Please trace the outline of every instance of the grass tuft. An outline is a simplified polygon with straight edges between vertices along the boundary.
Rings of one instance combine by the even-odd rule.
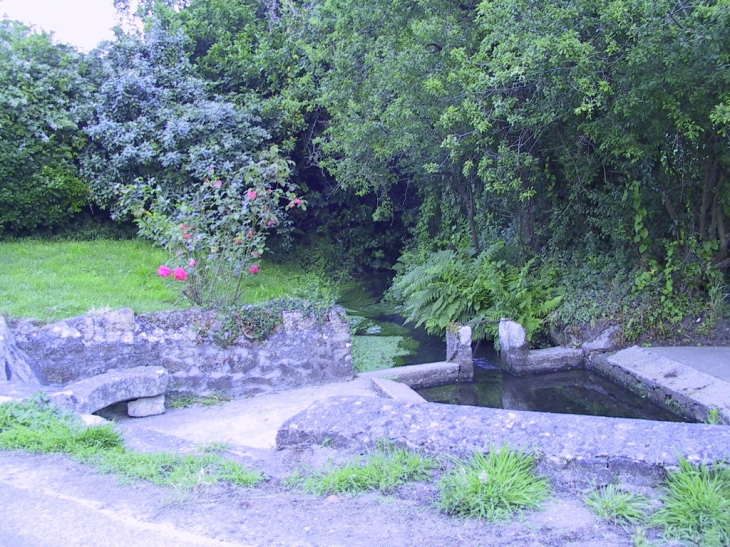
[[[498,450],[492,450],[486,455],[477,452],[468,460],[456,460],[456,467],[443,476],[440,483],[440,498],[436,506],[447,513],[468,518],[484,519],[490,521],[508,518],[520,510],[538,508],[548,496],[550,489],[548,482],[534,473],[534,456],[511,450],[505,445]]]
[[[594,490],[584,498],[586,505],[598,516],[602,519],[612,523],[621,525],[628,524],[632,525],[641,523],[646,521],[649,508],[649,498],[639,494],[624,491],[614,484],[610,484],[602,488]]]
[[[226,482],[245,487],[253,486],[263,480],[261,472],[249,470],[237,463],[213,453],[201,455],[183,455],[171,453],[139,453],[125,449],[121,435],[112,424],[88,427],[74,414],[57,408],[45,394],[38,394],[25,401],[0,404],[0,450],[22,450],[40,453],[65,453],[80,461],[94,465],[104,472],[116,474],[128,480],[141,479],[160,485],[174,487],[184,490]],[[219,452],[223,450],[224,444],[210,444],[208,452]]]
[[[653,524],[663,526],[669,536],[688,540],[707,547],[730,545],[730,469],[719,464],[711,468],[705,465],[695,466],[685,459],[680,459],[679,470],[669,474],[663,500],[663,505],[652,517]]]
[[[406,482],[426,480],[430,478],[430,472],[439,465],[434,458],[397,448],[387,443],[380,443],[378,449],[363,459],[357,459],[343,466],[305,476],[300,471],[288,478],[284,483],[290,487],[298,487],[307,492],[319,495],[334,493],[345,493],[354,494],[375,490],[385,493],[391,492]]]

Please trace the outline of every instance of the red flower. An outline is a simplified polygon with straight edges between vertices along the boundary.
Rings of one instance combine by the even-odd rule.
[[[162,277],[168,277],[171,275],[172,271],[170,268],[165,265],[161,265],[158,269],[158,275]]]
[[[247,194],[250,200],[252,200],[256,199],[257,195],[256,191],[252,190],[251,190],[247,192]]]
[[[186,280],[186,279],[188,275],[187,271],[183,268],[176,268],[173,273],[174,278],[177,280],[182,281]]]
[[[253,236],[253,232],[252,230],[248,230],[247,234],[245,235],[249,238],[252,238]]]
[[[297,198],[293,200],[293,203],[296,207],[296,205],[300,205],[302,202],[302,200],[298,198]]]
[[[259,272],[260,268],[258,264],[253,264],[249,269],[249,270],[252,274],[256,274]]]
[[[186,239],[190,239],[190,237],[191,237],[189,233],[186,233],[182,236]]]

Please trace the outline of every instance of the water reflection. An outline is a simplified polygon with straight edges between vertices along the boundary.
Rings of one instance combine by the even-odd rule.
[[[418,390],[425,399],[434,402],[519,410],[646,419],[662,421],[687,421],[681,417],[615,384],[595,373],[584,370],[567,371],[537,375],[515,376],[494,366],[494,358],[475,358],[475,378],[473,383],[457,384]]]

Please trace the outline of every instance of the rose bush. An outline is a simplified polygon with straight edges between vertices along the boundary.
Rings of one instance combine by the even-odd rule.
[[[288,229],[285,211],[295,199],[300,207],[305,207],[306,203],[296,196],[296,185],[289,180],[290,166],[275,147],[259,155],[259,160],[228,176],[211,165],[209,176],[193,190],[173,201],[164,190],[151,181],[120,187],[120,204],[134,215],[141,235],[158,243],[170,251],[172,257],[169,263],[159,268],[158,274],[163,277],[173,276],[177,281],[185,281],[182,293],[197,305],[222,308],[237,304],[241,295],[241,281],[244,275],[259,273],[260,265],[252,263],[266,251],[266,239],[270,229]]]

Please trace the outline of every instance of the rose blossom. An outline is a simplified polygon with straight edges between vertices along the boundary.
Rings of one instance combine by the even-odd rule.
[[[183,268],[175,268],[174,272],[173,273],[175,279],[181,281],[182,281],[186,280],[187,276],[188,276],[187,271]]]
[[[189,264],[190,267],[195,267],[197,264],[196,260],[194,259],[190,259]]]
[[[170,268],[165,265],[161,265],[158,269],[158,275],[162,277],[168,277],[171,275],[172,271]]]
[[[253,264],[249,269],[249,270],[252,274],[256,274],[258,273],[260,268],[258,264]]]
[[[256,199],[257,195],[256,191],[252,190],[251,190],[247,192],[249,199],[252,200]]]

